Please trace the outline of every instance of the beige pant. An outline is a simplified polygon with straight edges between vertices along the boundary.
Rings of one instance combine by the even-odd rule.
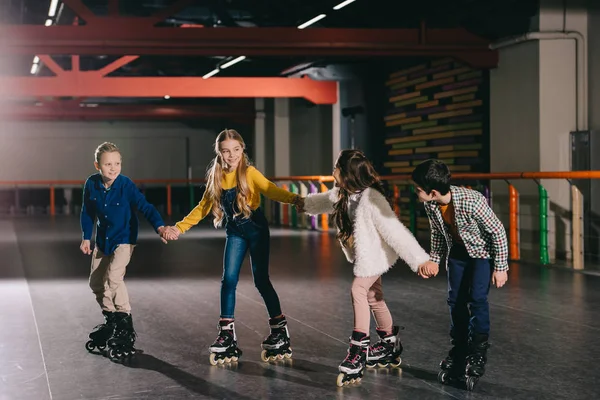
[[[131,311],[127,289],[124,283],[124,278],[127,266],[130,261],[135,246],[128,244],[120,244],[111,256],[107,256],[100,250],[96,246],[93,252],[89,285],[96,297],[96,299],[103,311],[116,312],[114,311],[130,313]]]
[[[370,312],[371,311],[375,319],[378,329],[382,330],[390,334],[392,331],[393,322],[391,314],[383,298],[383,294],[381,276],[362,278],[360,277],[355,277],[352,285],[351,292],[353,302],[354,314],[354,330],[370,335]]]

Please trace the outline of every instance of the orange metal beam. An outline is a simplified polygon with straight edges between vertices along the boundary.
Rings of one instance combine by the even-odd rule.
[[[498,52],[488,48],[489,42],[461,28],[443,29],[376,29],[314,28],[301,30],[295,28],[219,28],[187,29],[160,27],[152,27],[152,18],[106,17],[93,17],[92,24],[75,26],[60,26],[8,25],[0,26],[0,54],[23,54],[27,55],[42,54],[114,55],[132,54],[143,55],[185,55],[310,56],[324,57],[329,56],[395,57],[402,56],[448,56],[464,59],[475,67],[490,68],[497,66]]]
[[[80,101],[59,101],[55,102],[44,102],[41,106],[8,104],[0,108],[0,119],[5,120],[186,120],[209,119],[225,119],[241,123],[253,123],[255,115],[253,110],[239,110],[229,107],[190,106],[184,105],[169,105],[166,101],[164,105],[148,105],[132,104],[85,106],[80,106]]]
[[[337,100],[337,83],[333,81],[318,81],[307,78],[215,78],[205,79],[193,77],[101,77],[99,71],[82,71],[76,72],[64,71],[55,77],[0,77],[0,97],[133,97],[162,97],[167,95],[171,97],[202,98],[212,97],[223,98],[253,98],[257,97],[280,98],[304,98],[316,104],[335,104]]]

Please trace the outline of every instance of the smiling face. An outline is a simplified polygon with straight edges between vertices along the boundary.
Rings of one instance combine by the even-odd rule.
[[[100,173],[102,175],[103,181],[109,187],[119,175],[121,171],[121,164],[122,158],[120,152],[106,152],[101,154],[99,162],[94,163],[95,167]]]
[[[223,160],[227,165],[229,170],[235,170],[238,166],[243,155],[244,149],[243,144],[238,141],[234,139],[227,139],[219,143],[219,152]]]

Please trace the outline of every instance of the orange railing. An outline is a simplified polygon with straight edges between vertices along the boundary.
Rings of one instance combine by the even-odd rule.
[[[573,233],[572,238],[573,264],[576,269],[583,269],[583,239],[581,234],[583,223],[583,211],[581,193],[571,180],[580,179],[600,179],[600,171],[561,171],[557,172],[517,172],[495,173],[453,173],[453,180],[457,182],[465,181],[486,183],[486,194],[491,197],[487,182],[494,180],[505,181],[508,185],[508,202],[509,214],[508,223],[509,251],[511,260],[520,260],[519,193],[511,182],[517,180],[534,180],[540,188],[540,221],[544,220],[544,224],[540,223],[540,260],[543,264],[548,263],[548,229],[546,224],[547,216],[547,193],[538,180],[545,179],[553,179],[568,180],[571,185],[572,208],[571,212]],[[410,174],[381,176],[383,180],[391,183],[396,212],[399,216],[402,209],[409,211],[410,218],[404,219],[416,234],[417,224],[415,216],[418,212],[413,192],[408,193],[409,198],[403,197],[399,188],[410,184]],[[284,187],[299,193],[309,193],[305,184],[311,184],[311,192],[328,190],[334,179],[330,176],[318,176],[289,176],[268,178]],[[328,216],[324,215],[317,219],[313,219],[310,223],[305,220],[298,218],[293,207],[282,206],[278,204],[269,204],[267,214],[277,215],[281,224],[286,226],[329,229]],[[79,180],[45,181],[0,181],[0,187],[6,186],[15,188],[45,186],[49,188],[49,215],[56,215],[56,202],[55,187],[81,187],[84,182]],[[172,216],[172,186],[188,186],[190,190],[190,208],[195,204],[192,187],[205,181],[201,179],[140,179],[134,181],[139,185],[164,185],[166,189],[166,214]],[[542,193],[546,193],[545,202],[542,202]],[[407,207],[402,207],[400,203],[407,203]]]

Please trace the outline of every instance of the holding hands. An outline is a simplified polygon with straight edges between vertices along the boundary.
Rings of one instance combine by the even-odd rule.
[[[420,265],[419,265],[417,273],[419,276],[425,279],[432,277],[437,275],[439,271],[439,266],[438,264],[431,261],[428,261],[424,263]]]
[[[292,204],[296,207],[298,213],[302,213],[305,212],[304,207],[304,202],[305,198],[298,195]]]
[[[163,227],[159,228],[158,232],[160,236],[162,241],[167,244],[167,241],[177,240],[179,236],[181,233],[177,227],[173,226],[166,226],[168,227]]]

